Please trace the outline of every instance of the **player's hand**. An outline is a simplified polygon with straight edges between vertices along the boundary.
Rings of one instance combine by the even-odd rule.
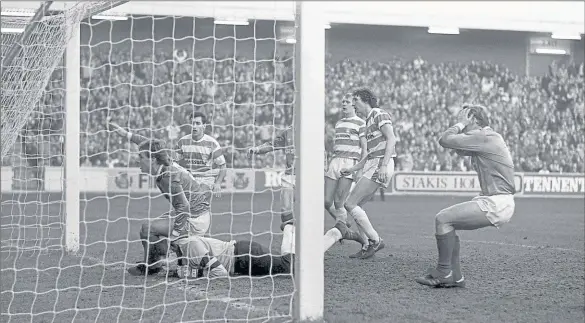
[[[253,147],[249,149],[248,150],[248,155],[249,157],[253,156],[253,155],[258,153],[258,149],[257,147]]]
[[[378,178],[381,182],[385,183],[387,181],[388,177],[387,170],[387,166],[380,166],[378,170]]]
[[[221,197],[221,185],[216,183],[214,183],[212,187],[212,191],[215,197]]]
[[[473,118],[470,114],[470,109],[466,106],[464,106],[462,110],[459,113],[457,118],[458,122],[459,123],[463,124],[465,126],[470,125],[468,124],[472,123],[472,118]]]
[[[362,171],[361,169],[357,171],[354,177],[354,182],[356,182],[356,184],[363,175],[363,169]]]
[[[344,176],[350,176],[353,172],[353,170],[347,168],[343,168],[340,170],[340,174]]]

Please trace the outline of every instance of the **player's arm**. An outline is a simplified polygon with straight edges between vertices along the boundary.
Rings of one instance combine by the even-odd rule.
[[[469,133],[460,133],[465,127],[462,123],[458,123],[446,130],[441,136],[439,140],[440,145],[445,148],[453,149],[468,153],[471,152],[477,152],[481,150],[481,146],[485,141],[485,137],[478,131],[473,131]]]
[[[176,214],[173,227],[172,234],[175,237],[185,234],[185,224],[190,215],[189,201],[188,201],[181,185],[179,174],[175,172],[167,172],[161,179],[161,186],[164,190],[168,190],[168,192],[163,192],[168,194],[170,202]]]
[[[274,143],[274,144],[271,142],[267,142],[257,147],[250,148],[249,150],[249,154],[265,154],[271,152],[275,150],[284,149],[286,144],[286,131],[285,131],[275,138]]]
[[[223,181],[226,175],[226,161],[221,148],[218,144],[214,151],[212,153],[212,159],[214,164],[219,170],[218,176],[216,178],[215,183],[217,187],[219,187]]]
[[[123,137],[125,137],[132,142],[138,145],[140,145],[145,142],[149,140],[149,138],[143,136],[138,134],[132,133],[124,129],[115,123],[112,122],[108,120],[108,125],[110,129],[108,130],[112,130],[119,135]]]
[[[396,143],[396,139],[391,122],[388,119],[388,122],[385,122],[381,125],[380,130],[385,138],[386,140],[385,151],[382,162],[382,166],[387,166],[392,158]]]
[[[365,127],[361,127],[359,133],[359,143],[361,150],[361,158],[362,160],[366,158],[367,156],[367,139],[365,133]]]

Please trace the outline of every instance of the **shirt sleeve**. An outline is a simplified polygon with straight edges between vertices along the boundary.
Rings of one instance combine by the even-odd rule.
[[[439,140],[439,143],[442,147],[452,149],[469,152],[477,152],[481,151],[486,141],[486,137],[479,131],[475,131],[467,133],[459,133],[459,129],[456,125],[448,129],[444,132]]]
[[[226,161],[223,153],[223,149],[222,149],[217,141],[215,142],[214,143],[214,147],[212,151],[212,159],[215,165],[222,166],[226,164]]]
[[[384,112],[377,114],[374,118],[374,122],[380,130],[384,125],[388,124],[392,126],[392,122],[389,114]]]

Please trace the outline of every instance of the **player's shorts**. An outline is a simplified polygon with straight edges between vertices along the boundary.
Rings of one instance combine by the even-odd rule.
[[[358,163],[355,159],[339,157],[334,157],[330,162],[327,170],[324,177],[330,178],[334,180],[338,180],[341,178],[353,179],[353,175],[345,176],[341,176],[340,170],[346,168],[350,168],[356,165]]]
[[[209,230],[211,219],[211,215],[209,211],[207,211],[196,217],[189,217],[186,222],[186,231],[189,236],[203,236]],[[158,218],[175,218],[176,216],[175,211],[171,211],[163,214]]]
[[[234,248],[234,258],[233,271],[236,275],[259,276],[279,274],[287,274],[291,272],[292,254],[280,255],[271,255],[270,250],[265,248],[260,244],[256,242],[245,240],[240,240],[235,243]]]
[[[382,187],[387,188],[391,181],[392,176],[394,172],[394,158],[391,158],[387,166],[387,178],[385,182],[382,182],[378,177],[378,171],[383,159],[384,158],[373,158],[367,160],[364,166],[363,171],[363,177],[373,181],[374,182],[380,184]]]
[[[291,174],[283,174],[281,178],[281,187],[283,188],[287,188],[294,189],[296,180],[295,177],[295,175]]]
[[[510,194],[504,195],[482,196],[473,197],[473,201],[476,201],[478,205],[482,211],[487,212],[486,216],[491,223],[496,227],[499,227],[504,224],[510,221],[510,220],[513,215],[515,208],[514,196]]]

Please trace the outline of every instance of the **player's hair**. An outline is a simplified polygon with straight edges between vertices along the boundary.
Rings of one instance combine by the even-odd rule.
[[[378,101],[375,95],[368,89],[358,89],[353,92],[352,95],[355,96],[359,97],[362,101],[369,104],[371,108],[377,108],[378,106]]]
[[[191,116],[190,119],[190,121],[193,121],[195,118],[200,117],[203,124],[207,124],[207,119],[206,115],[202,112],[198,111],[194,111]]]
[[[170,166],[172,162],[169,151],[165,146],[166,146],[163,141],[154,139],[155,140],[149,140],[139,145],[139,152],[147,157],[156,159],[158,164],[166,166]]]
[[[486,107],[479,105],[464,105],[463,108],[468,108],[470,111],[470,115],[474,116],[477,121],[477,122],[480,127],[484,127],[489,126],[490,122],[489,114]]]

